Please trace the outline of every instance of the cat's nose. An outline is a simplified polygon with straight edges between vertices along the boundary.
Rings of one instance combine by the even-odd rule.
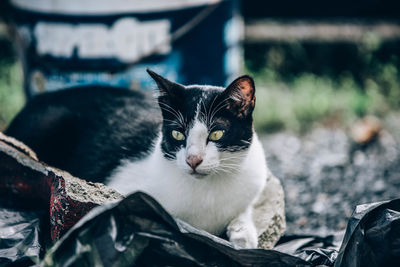
[[[203,161],[203,158],[200,156],[191,155],[187,157],[186,162],[194,171]]]

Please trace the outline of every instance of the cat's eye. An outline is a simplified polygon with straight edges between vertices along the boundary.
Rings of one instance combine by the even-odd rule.
[[[171,134],[173,138],[179,141],[181,141],[185,139],[185,135],[184,137],[183,133],[180,132],[175,130],[172,130]]]
[[[224,131],[222,130],[217,130],[212,132],[211,132],[209,136],[209,140],[213,141],[217,141],[222,138],[223,134],[224,136]]]

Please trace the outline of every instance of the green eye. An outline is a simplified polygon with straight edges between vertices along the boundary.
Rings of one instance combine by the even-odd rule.
[[[171,130],[173,131],[171,133],[173,138],[179,141],[181,141],[185,139],[185,135],[184,137],[183,133],[180,132],[175,130]]]
[[[217,130],[212,132],[211,132],[209,136],[209,139],[213,141],[217,141],[217,140],[221,139],[224,134],[224,131],[222,130]]]

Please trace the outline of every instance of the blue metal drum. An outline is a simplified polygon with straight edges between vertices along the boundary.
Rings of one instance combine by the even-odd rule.
[[[242,35],[242,22],[238,12],[238,0],[173,0],[169,1],[157,0],[68,0],[11,0],[13,24],[23,60],[25,79],[25,89],[28,97],[43,92],[87,84],[104,84],[127,88],[144,90],[154,88],[145,70],[149,68],[170,79],[185,84],[197,83],[202,84],[225,85],[237,75],[240,70],[242,56],[240,42]]]

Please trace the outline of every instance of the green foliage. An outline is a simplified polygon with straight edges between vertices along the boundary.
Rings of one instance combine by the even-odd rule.
[[[20,64],[14,63],[10,64],[10,63],[2,61],[0,64],[0,131],[3,130],[15,115],[24,105],[25,99],[23,91],[22,78],[22,72]]]
[[[358,118],[368,115],[374,115],[382,118],[391,113],[400,111],[400,58],[399,41],[382,40],[378,35],[372,32],[366,32],[360,43],[303,43],[294,41],[289,43],[267,43],[247,46],[246,55],[246,64],[247,72],[255,78],[257,89],[257,103],[255,113],[255,125],[259,130],[268,131],[273,131],[285,129],[296,132],[304,132],[317,123],[346,127],[351,125]]]
[[[257,94],[257,103],[255,113],[255,125],[259,130],[269,132],[285,129],[296,132],[305,132],[316,123],[331,124],[343,126],[349,125],[357,118],[367,115],[383,116],[394,110],[400,110],[400,80],[397,69],[394,65],[388,64],[380,67],[380,71],[373,77],[367,77],[364,82],[364,86],[360,85],[350,74],[344,74],[337,79],[327,76],[320,76],[309,73],[300,74],[289,81],[282,80],[276,72],[268,68],[256,73],[252,73],[256,80]]]

